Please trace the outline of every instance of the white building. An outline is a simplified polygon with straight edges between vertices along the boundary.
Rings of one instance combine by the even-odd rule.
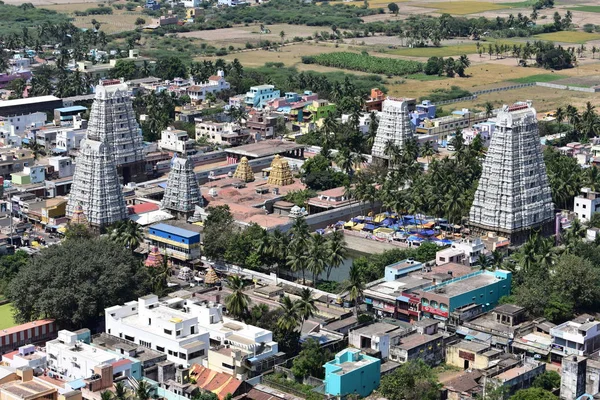
[[[13,147],[18,148],[22,146],[22,137],[11,131],[0,130],[0,143],[2,143],[3,147]]]
[[[243,4],[245,4],[245,1],[241,0],[218,0],[218,5],[221,6],[227,6],[231,7]]]
[[[193,151],[194,147],[194,140],[190,139],[188,134],[186,131],[174,129],[169,127],[161,132],[161,138],[157,146],[162,150],[173,151],[183,155],[186,155]]]
[[[359,118],[359,124],[358,128],[361,133],[365,135],[368,133],[371,122],[370,113],[363,113]],[[351,115],[349,114],[342,114],[341,119],[342,123],[348,123],[350,120]]]
[[[187,8],[193,8],[200,7],[201,3],[201,1],[199,0],[184,0],[183,3],[184,7]]]
[[[205,101],[207,93],[211,93],[215,94],[224,90],[230,89],[230,84],[225,80],[223,71],[219,70],[216,75],[210,76],[207,82],[202,83],[188,87],[186,91],[188,95],[192,101]]]
[[[47,117],[44,112],[37,112],[33,113],[3,117],[0,117],[0,130],[3,130],[17,134],[23,133],[26,129],[40,127],[44,125],[46,121]]]
[[[64,156],[56,156],[48,158],[49,165],[53,167],[54,171],[58,173],[58,178],[68,177],[73,175],[75,166],[71,158]]]
[[[209,142],[217,144],[225,144],[234,145],[243,143],[249,136],[249,133],[243,132],[241,126],[236,123],[223,123],[208,121],[204,122],[200,120],[196,120],[195,129],[196,127],[196,138],[205,137]]]
[[[45,353],[36,350],[35,345],[28,345],[22,346],[16,351],[2,355],[2,362],[12,368],[29,367],[39,372],[45,370],[47,363],[47,356]]]
[[[556,326],[550,329],[550,333],[552,340],[552,353],[561,356],[569,355],[584,356],[590,355],[600,349],[600,322],[592,319],[589,319],[568,321],[562,324]]]
[[[587,222],[591,219],[592,215],[600,209],[600,193],[592,191],[590,188],[582,188],[580,194],[574,198],[574,212],[578,219],[579,219],[583,222]]]
[[[62,152],[67,152],[71,150],[80,148],[80,143],[85,137],[86,133],[86,129],[65,129],[57,132],[56,137],[56,149],[64,151]]]
[[[70,380],[79,379],[85,379],[91,377],[94,373],[94,367],[103,364],[111,364],[116,363],[120,358],[116,355],[108,352],[85,343],[79,340],[77,333],[64,330],[58,331],[58,338],[46,343],[46,348],[48,367],[54,373],[60,375],[61,378]]]
[[[388,159],[391,157],[384,152],[390,142],[397,146],[401,150],[408,139],[413,138],[413,129],[411,125],[407,99],[388,98],[382,104],[382,111],[379,115],[379,120],[377,132],[371,152],[372,156],[382,159]]]
[[[160,303],[157,295],[148,295],[122,305],[116,306],[105,309],[106,332],[110,334],[167,354],[167,360],[187,366],[200,362],[207,356],[209,345],[209,334],[207,330],[199,326],[197,316],[186,312],[181,303],[186,303],[181,299],[171,299]]]
[[[450,247],[436,252],[436,264],[441,265],[452,262],[472,266],[477,264],[479,255],[484,253],[485,246],[480,237],[466,237],[457,242],[453,242]]]

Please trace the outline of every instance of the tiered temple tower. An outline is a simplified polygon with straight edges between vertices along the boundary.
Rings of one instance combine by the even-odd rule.
[[[73,182],[67,206],[67,216],[80,220],[82,214],[86,217],[88,222],[92,227],[100,229],[105,226],[126,219],[128,215],[114,160],[105,144],[99,141],[88,139],[82,140],[73,178]]]
[[[539,229],[544,234],[550,234],[552,230],[554,211],[551,193],[542,154],[535,109],[528,103],[518,103],[510,107],[505,105],[496,118],[496,126],[483,166],[482,173],[470,212],[470,227],[477,232],[493,232],[510,238],[512,244],[520,244],[528,238],[532,229]]]
[[[176,157],[172,162],[171,170],[168,177],[167,184],[162,202],[161,207],[175,213],[179,216],[185,218],[192,216],[195,210],[195,206],[201,204],[202,199],[198,183],[193,168],[193,164],[189,159],[185,158]]]
[[[271,164],[271,170],[268,179],[268,184],[272,185],[281,186],[285,186],[294,183],[294,180],[288,162],[279,155],[276,155]]]
[[[402,99],[387,98],[383,103],[376,136],[372,148],[372,156],[381,159],[388,160],[390,157],[384,153],[387,145],[390,141],[400,149],[404,148],[405,141],[413,136],[413,130],[410,121],[410,116],[408,106],[408,102]]]
[[[234,173],[233,177],[241,180],[244,182],[251,182],[255,180],[254,174],[250,166],[246,157],[242,157]]]
[[[108,152],[113,158],[123,184],[131,182],[141,182],[146,180],[143,147],[143,138],[135,117],[130,95],[126,84],[119,80],[101,80],[96,87],[96,96],[91,108],[87,132],[87,138],[103,142],[108,147]]]

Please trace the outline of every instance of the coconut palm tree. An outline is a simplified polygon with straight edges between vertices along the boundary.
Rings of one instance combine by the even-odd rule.
[[[501,251],[497,249],[492,252],[492,264],[496,270],[497,269],[500,268],[502,264],[503,259],[503,255]]]
[[[232,293],[225,298],[225,304],[229,313],[239,320],[245,315],[247,315],[250,302],[249,296],[243,291],[244,287],[244,283],[241,277],[236,275],[228,277],[228,285],[232,292]]]
[[[421,155],[427,159],[428,163],[430,162],[432,157],[434,156],[436,152],[431,143],[432,142],[426,141],[428,142],[425,142],[421,150]]]
[[[309,254],[307,268],[313,275],[313,287],[316,287],[320,274],[327,268],[328,252],[328,243],[324,236],[320,234],[313,234],[309,242]]]
[[[129,249],[133,252],[139,245],[142,241],[144,236],[142,231],[141,226],[134,221],[130,220],[124,220],[116,223],[112,230],[110,234],[110,238],[115,241],[121,244],[125,247]]]
[[[486,270],[491,267],[491,265],[490,261],[487,256],[486,256],[483,254],[479,254],[477,261],[477,263],[481,268],[482,270]]]
[[[294,331],[299,324],[300,318],[298,311],[297,304],[293,302],[289,296],[285,296],[281,299],[280,306],[283,312],[277,321],[277,327],[284,332],[290,332]]]
[[[126,387],[122,381],[119,382],[118,382],[114,385],[115,391],[115,395],[114,395],[116,400],[127,400],[129,396],[128,396]]]
[[[296,273],[301,271],[302,275],[303,286],[306,284],[305,276],[305,272],[308,266],[307,242],[300,239],[296,239],[291,241],[289,249],[287,256],[287,266],[291,271]]]
[[[329,280],[331,272],[335,268],[339,268],[346,258],[346,244],[343,230],[337,230],[328,236],[328,253],[327,262],[326,279]]]
[[[113,400],[113,394],[111,391],[107,390],[101,392],[101,399],[99,400]]]
[[[172,273],[172,268],[170,264],[167,256],[165,255],[161,264],[158,268],[153,269],[153,290],[156,295],[160,297],[163,295],[168,283],[168,280]]]
[[[494,108],[493,103],[492,103],[488,101],[488,102],[485,103],[485,113],[487,118],[491,117],[493,114],[493,110]]]
[[[350,300],[354,302],[355,315],[358,315],[358,309],[359,305],[362,300],[364,295],[365,285],[358,269],[355,265],[352,265],[349,272],[349,279],[346,286],[346,290],[348,291],[348,296]]]
[[[136,394],[137,400],[149,400],[151,396],[151,388],[149,384],[145,381],[141,380],[143,381],[139,381],[138,386],[136,390]]]
[[[313,297],[313,291],[308,288],[303,288],[300,294],[300,298],[295,302],[296,309],[298,313],[302,320],[302,323],[315,314],[318,310],[315,304],[315,300]]]

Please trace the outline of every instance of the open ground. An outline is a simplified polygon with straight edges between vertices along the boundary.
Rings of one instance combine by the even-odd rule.
[[[9,304],[1,305],[0,308],[0,330],[8,328],[16,325],[16,322],[14,320],[12,312],[12,307],[10,303]]]

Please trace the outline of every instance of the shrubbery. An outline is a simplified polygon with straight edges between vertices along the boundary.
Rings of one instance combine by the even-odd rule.
[[[326,53],[314,56],[306,56],[302,57],[302,62],[306,64],[316,64],[326,66],[372,73],[391,75],[404,75],[421,72],[424,66],[421,62],[380,57],[371,56],[367,54],[359,54],[347,52],[336,52],[334,53]]]

